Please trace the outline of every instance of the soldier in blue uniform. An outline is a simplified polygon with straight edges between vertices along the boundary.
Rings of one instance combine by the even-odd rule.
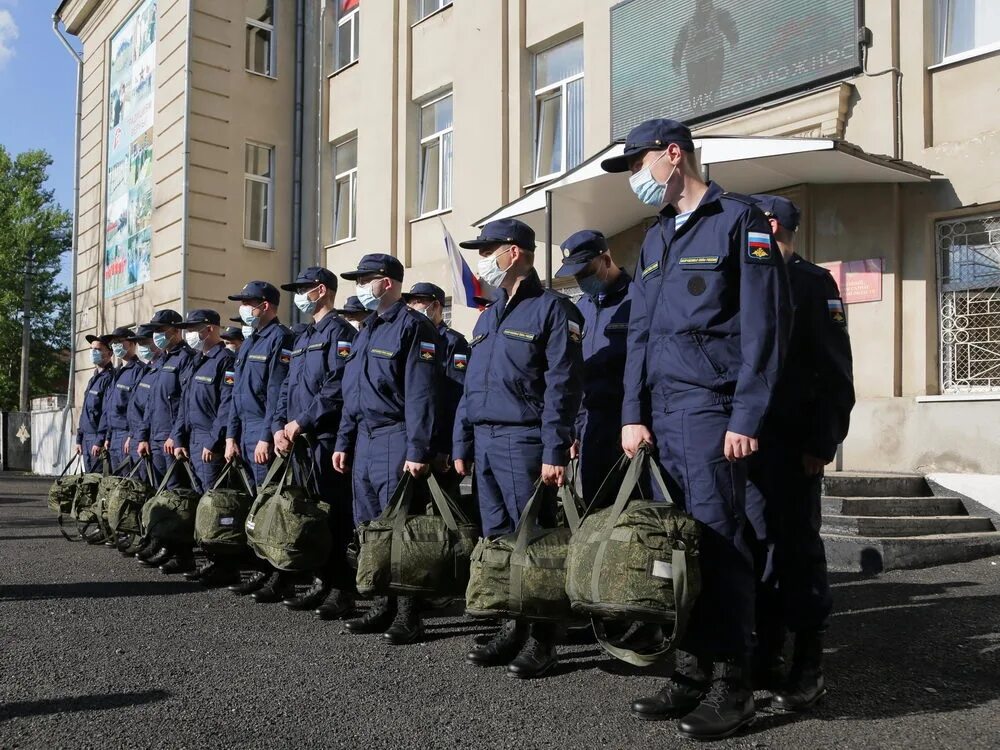
[[[175,310],[167,309],[155,312],[147,326],[152,335],[152,340],[161,353],[151,383],[151,388],[141,424],[137,452],[140,457],[151,456],[154,474],[157,481],[161,481],[174,460],[174,445],[171,436],[180,407],[182,395],[188,384],[194,353],[183,340],[183,331],[177,326],[184,321]],[[148,567],[164,567],[174,555],[166,545],[162,545],[150,556],[138,555],[141,562]],[[182,472],[175,471],[168,482],[172,488],[187,482]],[[187,559],[184,550],[180,550],[182,564]]]
[[[114,371],[113,385],[107,396],[103,417],[107,439],[105,444],[113,468],[118,468],[120,476],[129,473],[131,463],[127,444],[130,431],[128,420],[128,406],[134,391],[146,370],[146,366],[139,359],[136,354],[134,341],[129,340],[134,332],[126,327],[117,327],[108,337],[110,347],[115,358],[121,363]]]
[[[102,425],[108,393],[113,384],[114,372],[112,365],[112,353],[108,344],[110,338],[106,336],[86,335],[86,340],[90,346],[90,360],[94,367],[94,371],[86,386],[77,430],[75,450],[77,455],[82,455],[86,472],[100,471],[100,459],[104,452],[108,435],[106,425]]]
[[[563,263],[556,277],[573,276],[584,294],[576,303],[584,319],[583,357],[584,365],[583,405],[576,422],[576,447],[579,451],[581,489],[584,501],[590,504],[602,482],[621,453],[620,428],[628,324],[631,307],[631,275],[624,269],[615,264],[603,233],[591,230],[582,230],[572,234],[562,245]]]
[[[356,331],[360,330],[361,324],[372,314],[362,305],[357,296],[349,296],[346,301],[343,308],[339,308],[335,311],[343,317],[354,327]]]
[[[582,317],[568,297],[543,287],[533,267],[535,238],[532,228],[517,220],[498,220],[485,225],[477,239],[459,243],[479,252],[478,272],[482,280],[499,291],[497,301],[481,314],[474,329],[464,391],[456,420],[453,451],[456,471],[463,476],[475,465],[484,536],[491,537],[513,532],[540,476],[545,485],[563,485],[582,395]],[[491,641],[470,651],[466,661],[477,666],[507,665],[508,673],[521,679],[541,676],[558,661],[555,644],[559,629],[552,624],[508,621]]]
[[[435,442],[435,424],[438,412],[439,385],[443,346],[430,320],[408,307],[401,297],[404,272],[401,262],[391,255],[378,253],[363,256],[357,269],[340,275],[357,283],[358,299],[371,314],[356,338],[344,378],[345,393],[349,393],[337,437],[334,467],[342,473],[348,470],[350,456],[354,496],[354,517],[357,524],[373,521],[384,510],[404,471],[423,477],[440,448]],[[411,643],[422,637],[421,604],[414,596],[379,597],[365,615],[344,624],[351,633],[372,633],[382,631],[386,640],[395,645]]]
[[[692,613],[688,633],[676,655],[677,669],[661,692],[633,702],[632,713],[647,720],[680,717],[680,735],[696,739],[714,739],[734,733],[752,721],[754,711],[749,662],[754,640],[755,575],[745,537],[747,460],[755,451],[780,367],[791,319],[786,273],[765,217],[749,197],[731,194],[702,179],[689,128],[674,120],[658,119],[642,123],[629,133],[622,156],[605,160],[601,167],[610,172],[631,171],[630,186],[638,198],[660,214],[645,236],[636,273],[629,327],[622,420],[622,448],[631,457],[643,444],[654,445],[676,501],[704,525],[700,552],[702,591]]]
[[[240,326],[226,326],[219,335],[223,341],[227,349],[235,356],[238,352],[244,341],[244,336]]]
[[[774,705],[787,711],[805,710],[815,704],[826,692],[821,663],[824,633],[832,606],[824,545],[820,534],[823,467],[834,459],[838,445],[847,435],[851,410],[855,402],[852,356],[843,304],[836,284],[828,271],[799,257],[794,246],[801,213],[789,199],[768,195],[753,195],[768,220],[788,273],[795,314],[787,355],[761,435],[760,451],[751,458],[750,479],[765,499],[766,543],[772,546],[772,576],[759,587],[757,602],[757,673],[770,683],[779,675],[786,628],[795,634],[792,666],[786,682],[775,692]]]
[[[294,292],[294,304],[301,313],[312,319],[295,341],[288,373],[283,383],[271,425],[276,450],[288,454],[294,441],[305,440],[321,498],[330,505],[329,520],[333,543],[329,560],[325,569],[314,571],[312,585],[299,596],[286,598],[283,603],[291,610],[315,609],[321,619],[338,619],[353,611],[354,574],[347,557],[347,550],[353,536],[353,511],[350,479],[334,469],[332,460],[344,402],[342,389],[345,366],[357,331],[344,319],[335,313],[338,278],[326,268],[315,266],[304,269],[293,282],[281,286],[282,290]]]

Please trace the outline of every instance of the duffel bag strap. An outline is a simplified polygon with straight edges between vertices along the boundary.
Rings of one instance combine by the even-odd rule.
[[[442,488],[433,473],[429,473],[426,478],[427,485],[430,491],[432,501],[449,530],[457,533],[459,520],[465,524],[470,524],[469,520]]]
[[[288,463],[285,457],[279,454],[274,459],[262,484],[257,487],[257,493],[252,504],[247,516],[248,521],[253,518],[267,499],[275,494],[271,490],[271,486],[275,480],[277,474],[287,468]],[[231,463],[236,462],[235,457]]]
[[[409,472],[404,472],[394,491],[389,503],[381,517],[392,522],[392,533],[390,539],[390,580],[394,583],[401,583],[402,541],[405,531],[405,524],[409,513],[414,487],[414,479]]]
[[[515,532],[515,545],[510,557],[511,568],[509,572],[509,594],[512,608],[519,611],[523,606],[522,587],[522,576],[514,571],[515,567],[521,568],[527,564],[527,548],[533,537],[533,533],[538,525],[538,518],[543,503],[546,497],[548,488],[539,478],[536,483],[533,493],[523,511]]]
[[[172,476],[178,464],[176,461],[172,461],[163,478],[157,488],[155,494],[159,494],[167,489],[168,483]]]
[[[581,523],[581,519],[577,502],[577,496],[572,482],[568,481],[558,489],[558,498],[563,508],[569,528],[574,534],[579,528]]]
[[[83,474],[83,465],[82,467],[83,459],[82,454],[75,454],[75,453],[66,464],[57,477],[57,479],[64,477],[72,466],[76,463],[79,469],[78,473]]]
[[[112,474],[116,475],[120,475],[121,472],[127,468],[132,468],[132,460],[131,456],[127,456],[119,465],[117,468],[113,469]],[[131,472],[130,472],[128,476],[131,476]]]

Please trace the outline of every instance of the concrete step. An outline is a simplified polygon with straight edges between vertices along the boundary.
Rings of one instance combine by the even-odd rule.
[[[960,516],[967,515],[967,511],[961,499],[954,496],[898,497],[838,497],[830,496],[822,498],[822,507],[824,515],[867,516]]]
[[[973,560],[1000,554],[1000,532],[986,532],[900,537],[873,537],[824,534],[829,570],[836,572],[857,572],[873,574],[892,569],[912,569]]]
[[[874,516],[828,515],[823,518],[822,533],[879,537],[905,537],[929,535],[943,535],[995,531],[992,521],[985,517],[963,516]]]
[[[929,496],[933,494],[924,477],[920,475],[843,472],[830,472],[823,477],[823,495],[842,497],[908,497]]]

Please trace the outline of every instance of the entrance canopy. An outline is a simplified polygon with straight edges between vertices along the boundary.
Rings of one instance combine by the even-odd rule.
[[[838,140],[822,139],[723,136],[697,138],[694,142],[703,166],[709,177],[731,191],[741,193],[762,193],[803,183],[822,184],[929,182],[933,173],[910,163],[868,154],[856,146]],[[651,217],[655,212],[635,198],[628,185],[628,173],[605,173],[600,166],[601,160],[623,154],[624,144],[613,144],[555,181],[539,187],[477,222],[479,227],[490,221],[503,218],[517,218],[531,226],[541,242],[548,238],[547,223],[551,221],[552,243],[556,245],[576,230],[587,228],[599,230],[610,237]],[[550,211],[546,211],[547,200],[551,202]]]

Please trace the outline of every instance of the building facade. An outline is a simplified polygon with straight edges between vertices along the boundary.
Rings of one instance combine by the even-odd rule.
[[[157,0],[151,280],[109,297],[101,286],[107,257],[107,130],[111,37],[140,2],[68,0],[59,13],[86,53],[77,300],[78,333],[139,321],[156,306],[224,306],[224,294],[250,277],[281,281],[294,263],[319,258],[337,273],[352,267],[364,252],[391,251],[404,261],[408,283],[429,279],[452,291],[443,239],[445,228],[458,240],[475,234],[483,218],[550,194],[558,220],[550,238],[537,211],[532,221],[555,269],[567,227],[606,229],[619,262],[631,268],[644,232],[642,217],[625,227],[604,220],[611,195],[604,182],[577,179],[637,116],[687,117],[699,138],[742,137],[757,152],[708,167],[709,176],[736,190],[780,192],[796,200],[805,212],[798,239],[801,254],[840,272],[854,349],[858,406],[838,464],[847,469],[1000,472],[1000,302],[1000,184],[995,167],[1000,139],[1000,113],[992,104],[1000,67],[1000,15],[993,2],[944,0],[832,0],[828,2],[696,0],[274,0],[274,4],[237,0]],[[277,76],[252,73],[251,41],[263,25],[259,5],[271,11]],[[831,159],[761,152],[788,137],[835,144]],[[269,184],[271,243],[248,237],[248,210]],[[454,326],[469,331],[478,312],[460,307],[451,311]],[[249,144],[271,147],[273,176],[260,175],[261,154]],[[545,251],[537,253],[540,273],[547,267]]]

